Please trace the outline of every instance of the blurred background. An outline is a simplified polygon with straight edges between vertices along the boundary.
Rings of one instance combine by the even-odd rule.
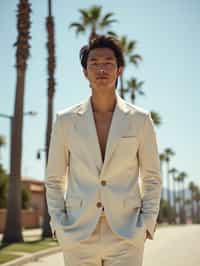
[[[79,49],[97,34],[107,34],[114,35],[119,38],[123,47],[126,59],[126,67],[117,89],[120,95],[129,102],[150,111],[155,125],[158,143],[163,181],[163,187],[158,224],[200,224],[200,174],[199,170],[200,130],[199,118],[200,114],[200,92],[199,88],[200,80],[199,70],[200,66],[200,37],[199,33],[200,21],[199,13],[200,9],[200,4],[199,0],[149,1],[133,1],[125,0],[121,2],[112,1],[76,0],[70,2],[62,0],[46,1],[27,1],[14,0],[0,2],[0,34],[1,38],[0,65],[1,94],[0,101],[0,231],[4,236],[4,242],[9,243],[22,241],[21,228],[42,228],[44,237],[50,236],[47,215],[45,211],[44,189],[43,184],[50,134],[56,112],[80,102],[88,97],[91,92],[86,79],[84,78],[79,59]],[[19,218],[19,211],[23,207],[23,218]],[[15,223],[12,217],[17,217]],[[12,211],[8,211],[12,205]]]

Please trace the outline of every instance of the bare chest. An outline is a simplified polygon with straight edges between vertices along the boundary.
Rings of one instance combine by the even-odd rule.
[[[98,139],[100,148],[101,149],[102,161],[104,161],[106,147],[108,136],[109,130],[111,125],[112,117],[112,113],[109,113],[105,115],[98,115],[95,113],[94,112],[94,117],[96,129]]]

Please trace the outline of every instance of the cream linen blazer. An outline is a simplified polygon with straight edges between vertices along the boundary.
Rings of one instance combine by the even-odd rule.
[[[56,230],[57,237],[61,245],[69,247],[75,243],[88,238],[94,229],[102,212],[102,205],[109,224],[114,233],[138,246],[144,240],[147,229],[154,240],[155,228],[160,205],[161,189],[162,182],[160,172],[160,165],[156,137],[152,119],[149,112],[125,101],[116,93],[117,101],[115,107],[108,136],[104,163],[102,160],[91,104],[91,96],[80,103],[57,113],[57,117],[52,130],[45,181],[48,210],[51,220],[51,225],[52,231]]]

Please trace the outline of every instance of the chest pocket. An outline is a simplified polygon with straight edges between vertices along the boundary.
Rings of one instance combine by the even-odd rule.
[[[138,140],[136,136],[123,136],[119,138],[117,147],[118,151],[119,152],[133,154],[131,155],[136,154],[138,147]]]

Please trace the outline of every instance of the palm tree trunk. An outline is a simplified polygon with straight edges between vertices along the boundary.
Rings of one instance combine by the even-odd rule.
[[[194,195],[192,190],[191,192],[191,213],[192,223],[195,223],[195,219],[194,208]]]
[[[199,199],[196,201],[197,205],[197,212],[196,219],[196,223],[200,224],[200,200]]]
[[[47,163],[48,157],[48,153],[50,137],[52,127],[52,123],[53,115],[52,117],[53,109],[53,102],[51,97],[48,97],[48,116],[47,120],[46,137],[46,149],[45,147],[46,153],[46,165]],[[46,189],[44,185],[44,194],[45,192],[44,201],[44,219],[43,224],[42,237],[44,238],[53,236],[52,235],[52,234],[50,226],[50,218],[48,213],[48,209],[46,197]]]
[[[15,112],[12,126],[11,155],[11,169],[9,181],[8,196],[7,211],[6,224],[3,241],[5,243],[21,242],[23,240],[22,236],[21,227],[21,179],[20,181],[21,173],[21,165],[22,143],[22,139],[23,117],[23,110],[24,88],[24,84],[25,72],[21,74],[21,71],[17,71],[17,80],[15,102]]]
[[[18,39],[14,46],[17,46],[16,55],[17,80],[16,85],[16,90],[14,111],[14,115],[12,120],[11,135],[11,160],[8,193],[7,213],[4,234],[2,242],[5,243],[22,242],[23,240],[22,232],[21,227],[21,169],[22,147],[22,139],[24,99],[25,76],[26,72],[26,62],[29,56],[29,45],[28,41],[30,37],[29,35],[30,21],[30,14],[31,10],[30,5],[27,0],[20,0],[18,7],[18,21],[17,25],[18,33]]]
[[[51,0],[48,0],[49,14],[46,21],[46,27],[48,35],[48,40],[47,44],[48,52],[48,97],[47,112],[47,116],[46,137],[46,142],[45,146],[46,154],[46,163],[47,165],[48,157],[48,153],[50,141],[51,132],[52,128],[53,114],[53,101],[55,90],[55,82],[54,78],[55,66],[55,52],[54,31],[54,20],[52,15],[51,14]],[[42,238],[48,237],[51,237],[52,234],[49,222],[50,222],[50,218],[48,212],[45,187],[44,186],[44,191],[45,195],[44,200],[44,215]]]
[[[167,176],[166,174],[167,178],[167,196],[169,207],[168,224],[169,223],[170,225],[171,221],[171,200],[170,185],[170,179],[169,172],[170,166],[168,161],[166,165],[167,167]]]
[[[162,180],[163,178],[163,162],[164,161],[160,160],[160,169]],[[162,185],[161,198],[162,199],[164,200],[164,188]]]
[[[183,178],[182,185],[182,199],[183,205],[182,210],[183,214],[182,212],[183,217],[181,218],[183,218],[183,222],[185,225],[186,221],[186,217],[185,202],[185,187],[184,180]]]
[[[93,25],[92,28],[89,38],[89,44],[95,37],[96,39],[97,35],[95,25]]]
[[[176,222],[176,193],[175,182],[175,178],[174,174],[172,174],[172,178],[173,184],[172,182],[173,186],[173,192],[172,193],[173,197],[173,201],[174,215],[173,220],[175,224]]]
[[[178,183],[176,183],[177,181],[175,178],[175,197],[174,195],[175,199],[175,205],[176,219],[176,224],[177,222],[178,210],[179,208],[177,202],[178,204],[177,198],[178,200]]]
[[[167,162],[167,195],[169,206],[171,206],[171,198],[170,187],[171,189],[170,182],[169,169],[170,169],[169,162]]]
[[[179,184],[179,212],[180,224],[182,221],[182,199],[181,186],[181,182],[182,182],[180,179]]]
[[[176,216],[179,220],[178,223],[180,221],[179,212],[180,208],[179,195],[179,182],[176,178],[176,183],[177,181],[176,186]]]

